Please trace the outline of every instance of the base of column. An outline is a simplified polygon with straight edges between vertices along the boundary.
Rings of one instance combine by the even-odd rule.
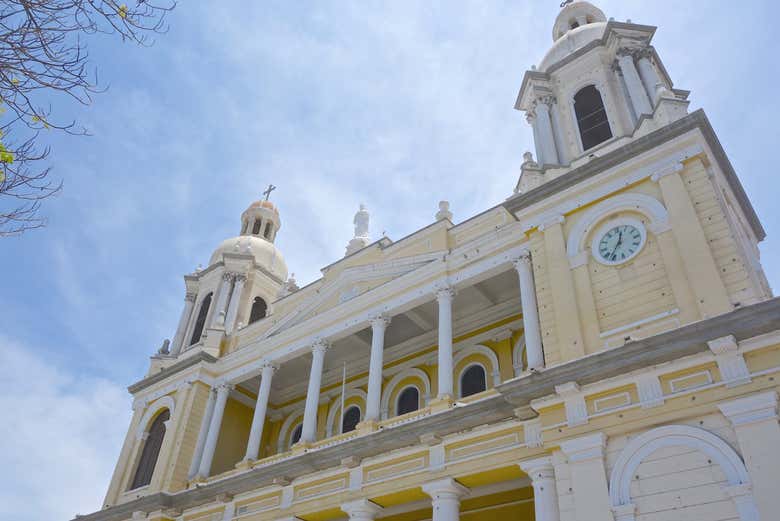
[[[195,487],[199,485],[205,484],[207,481],[207,477],[200,475],[196,475],[195,477],[188,481],[188,487],[190,488]]]
[[[453,408],[454,402],[454,398],[450,395],[441,395],[436,398],[431,400],[428,405],[432,413],[444,411]]]
[[[356,432],[360,435],[369,434],[377,431],[380,429],[378,421],[372,420],[366,420],[358,423],[355,428]]]
[[[292,446],[290,450],[291,450],[293,454],[298,455],[296,454],[301,454],[305,452],[314,445],[309,442],[300,441]]]
[[[253,466],[254,460],[243,459],[235,465],[235,468],[241,470],[247,470]]]

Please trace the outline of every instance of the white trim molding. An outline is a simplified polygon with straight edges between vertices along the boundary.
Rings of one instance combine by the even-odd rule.
[[[152,420],[162,409],[169,409],[169,421],[173,418],[175,410],[175,400],[170,395],[166,395],[153,402],[148,406],[144,415],[138,425],[136,432],[136,439],[138,440],[142,439],[147,430]]]
[[[634,510],[631,495],[631,483],[637,469],[645,458],[662,448],[680,446],[690,447],[705,454],[720,466],[726,477],[728,483],[726,489],[736,490],[740,487],[739,501],[736,501],[741,521],[758,521],[757,512],[749,487],[750,481],[746,468],[739,456],[726,442],[704,429],[683,425],[670,425],[652,429],[632,439],[623,449],[615,462],[610,478],[610,501],[617,520],[626,521],[634,521]],[[751,510],[756,516],[750,515]]]
[[[418,388],[420,395],[420,408],[425,407],[431,395],[431,386],[429,377],[425,372],[418,368],[410,368],[395,375],[388,383],[385,387],[382,397],[381,406],[381,412],[384,420],[395,415],[395,404],[391,415],[390,406],[390,398],[397,387],[402,380],[408,377],[416,377],[422,380],[423,385],[423,389]]]
[[[360,411],[361,422],[365,417],[365,409],[367,401],[367,394],[363,390],[354,388],[352,389],[347,389],[344,396],[345,407],[347,410],[355,405]],[[334,435],[334,431],[336,415],[340,410],[341,406],[341,401],[340,394],[330,402],[326,426],[326,436],[330,437]],[[359,397],[362,402],[357,404],[346,404],[347,400],[355,397]]]

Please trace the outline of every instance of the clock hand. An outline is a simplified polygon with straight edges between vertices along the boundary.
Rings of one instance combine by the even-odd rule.
[[[610,253],[610,257],[614,257],[616,254],[617,250],[621,244],[622,240],[622,237],[623,231],[619,232],[618,240],[615,245],[611,254]]]

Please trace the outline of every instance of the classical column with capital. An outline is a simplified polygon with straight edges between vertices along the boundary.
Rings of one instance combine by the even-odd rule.
[[[372,331],[372,338],[370,356],[370,363],[368,381],[368,388],[366,410],[364,421],[379,421],[380,417],[380,408],[382,385],[383,357],[385,334],[386,329],[390,322],[389,318],[381,316],[370,319]]]
[[[617,55],[617,60],[623,75],[624,79],[635,114],[638,118],[645,114],[652,114],[653,110],[647,93],[634,63],[633,50],[629,49],[621,49]]]
[[[432,506],[433,512],[432,521],[458,521],[460,512],[460,499],[468,493],[469,489],[465,487],[452,478],[445,478],[424,484],[421,488],[428,495],[432,498]]]
[[[655,67],[651,61],[651,57],[653,53],[652,48],[648,47],[637,51],[637,66],[640,77],[650,100],[652,106],[654,106],[657,100],[658,86],[661,80]]]
[[[532,460],[524,461],[519,464],[521,468],[531,479],[534,492],[535,521],[560,521],[560,517],[554,468],[551,457],[548,456]]]
[[[181,315],[173,341],[170,353],[174,356],[178,355],[183,346],[185,332],[190,321],[196,298],[196,294],[187,292],[185,296],[185,305]]]
[[[214,455],[225,408],[230,391],[233,389],[233,385],[226,383],[221,383],[216,388],[216,399],[212,416],[198,472],[198,477],[205,478],[209,476]]]
[[[198,438],[188,474],[188,479],[191,480],[197,476],[209,431],[209,429],[215,406],[216,398],[216,389],[210,388],[209,394],[203,418],[201,422]]]
[[[265,361],[263,364],[258,394],[249,436],[246,453],[244,460],[247,462],[258,459],[260,447],[267,410],[271,389],[272,377],[278,366],[269,361]]]
[[[527,369],[538,370],[544,368],[544,355],[542,345],[538,309],[533,274],[532,261],[530,252],[524,252],[513,264],[518,274],[519,280],[525,342],[527,362]]]
[[[551,164],[558,164],[559,162],[552,123],[551,110],[551,106],[557,102],[553,96],[545,96],[537,100],[534,107],[535,117],[532,122],[535,126],[535,138],[539,140],[537,146],[538,158],[540,165]]]
[[[236,318],[243,288],[246,281],[246,275],[235,275],[235,281],[233,290],[228,307],[225,322],[225,330],[227,334],[231,334],[234,330]]]
[[[324,364],[324,357],[329,345],[325,340],[319,340],[312,347],[312,362],[305,405],[302,433],[300,441],[304,443],[311,443],[316,441],[317,415],[321,385],[321,381]]]
[[[349,516],[349,521],[372,521],[382,512],[383,508],[376,504],[366,499],[359,499],[341,505],[341,510]]]
[[[215,307],[214,307],[210,321],[210,327],[214,325],[222,326],[225,322],[227,302],[231,289],[235,274],[230,272],[226,272],[222,274],[222,281],[218,289],[218,294]]]
[[[453,398],[453,343],[452,302],[454,297],[454,291],[450,288],[444,288],[437,292],[436,297],[438,305],[438,399],[449,399]]]

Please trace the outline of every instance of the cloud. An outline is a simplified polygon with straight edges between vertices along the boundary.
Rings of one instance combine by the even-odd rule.
[[[21,344],[5,336],[0,336],[0,350],[3,354],[3,362],[0,366],[0,437],[3,441],[3,449],[0,453],[0,466],[3,470],[0,480],[0,518],[18,521],[46,521],[71,519],[76,513],[90,513],[100,508],[103,494],[107,488],[130,418],[130,398],[124,388],[111,381],[99,378],[77,376],[51,364],[34,347]]]

